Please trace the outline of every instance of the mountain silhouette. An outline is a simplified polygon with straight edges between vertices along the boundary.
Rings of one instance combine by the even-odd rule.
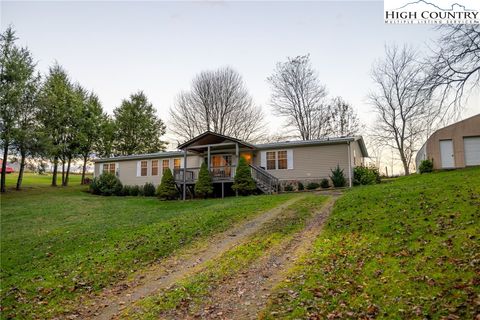
[[[452,4],[450,8],[448,9],[441,8],[435,4],[432,3],[424,0],[417,0],[419,1],[410,2],[406,4],[399,8],[395,9],[396,10],[400,10],[412,5],[421,4],[432,6],[437,9],[443,11],[453,11],[455,6],[460,7],[464,10],[462,11],[473,11],[475,10],[467,9],[465,6],[458,3],[456,3]]]

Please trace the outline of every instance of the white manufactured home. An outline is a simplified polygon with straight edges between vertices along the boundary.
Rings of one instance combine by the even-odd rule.
[[[252,176],[256,182],[259,189],[266,193],[278,191],[281,185],[299,182],[305,183],[316,182],[329,177],[332,169],[339,165],[343,169],[350,187],[352,183],[353,167],[364,164],[364,159],[368,155],[362,136],[332,138],[304,141],[291,141],[262,144],[253,144],[223,135],[211,132],[206,132],[178,146],[178,151],[163,152],[148,154],[121,156],[95,160],[95,175],[97,176],[106,171],[116,174],[124,185],[142,185],[148,182],[158,185],[161,180],[163,171],[167,168],[171,169],[184,198],[189,194],[193,194],[193,187],[197,179],[201,164],[205,161],[211,174],[214,183],[221,187],[222,194],[231,187],[239,157],[244,157],[251,168]]]

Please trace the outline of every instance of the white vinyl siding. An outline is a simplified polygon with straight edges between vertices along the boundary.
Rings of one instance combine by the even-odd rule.
[[[281,180],[304,180],[328,178],[331,173],[331,169],[334,169],[338,164],[345,173],[348,173],[348,151],[347,144],[333,144],[331,145],[327,145],[298,147],[287,149],[287,154],[289,153],[288,150],[292,149],[292,162],[290,162],[290,157],[288,164],[290,170],[274,170],[268,171]],[[261,165],[261,157],[254,157],[254,165]],[[360,154],[357,150],[357,155],[360,159]],[[261,151],[266,152],[266,150]]]

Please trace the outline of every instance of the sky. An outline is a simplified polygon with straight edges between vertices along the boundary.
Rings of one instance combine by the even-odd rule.
[[[428,25],[386,25],[383,21],[383,1],[251,2],[134,2],[94,1],[76,2],[66,1],[46,2],[38,1],[32,2],[0,1],[0,23],[2,31],[10,24],[16,29],[20,44],[28,46],[38,62],[38,70],[44,73],[56,61],[66,69],[72,79],[98,94],[105,110],[109,113],[132,93],[143,90],[158,111],[158,115],[169,125],[169,109],[173,104],[178,93],[189,88],[192,78],[199,72],[225,66],[233,67],[241,74],[256,104],[262,107],[267,115],[267,123],[272,133],[282,129],[282,121],[273,115],[269,107],[270,89],[266,79],[272,72],[276,63],[292,56],[310,54],[312,63],[331,96],[341,96],[353,105],[366,129],[371,126],[375,118],[366,96],[375,88],[370,76],[373,63],[384,56],[384,46],[392,44],[407,45],[426,53],[438,36],[438,31]],[[471,94],[464,111],[458,118],[465,118],[480,112],[480,92],[476,91]],[[172,136],[168,135],[169,141],[174,141]]]

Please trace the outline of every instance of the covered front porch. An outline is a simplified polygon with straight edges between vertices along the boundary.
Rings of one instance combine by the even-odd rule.
[[[176,183],[182,185],[183,195],[183,199],[186,199],[187,185],[195,183],[198,179],[201,164],[205,162],[211,175],[213,183],[221,183],[221,184],[233,182],[240,157],[244,157],[250,165],[255,155],[255,146],[237,139],[211,132],[206,132],[177,147],[184,152],[183,160],[183,166],[174,170],[174,176]],[[198,166],[192,167],[187,165],[187,154],[196,154],[200,159]]]

